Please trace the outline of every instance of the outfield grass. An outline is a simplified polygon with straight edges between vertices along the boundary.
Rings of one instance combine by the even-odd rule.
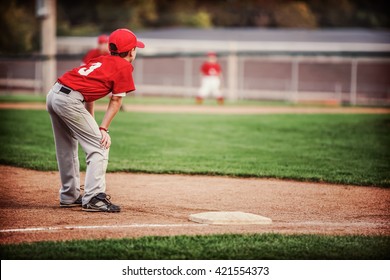
[[[110,153],[109,171],[123,171],[161,173],[174,173],[285,178],[307,181],[323,181],[337,183],[363,185],[390,186],[390,152],[389,115],[248,115],[242,116],[220,115],[171,114],[125,113],[120,111],[110,128],[113,143]],[[2,122],[0,140],[1,148],[0,163],[42,170],[57,170],[53,138],[49,117],[46,111],[12,110],[0,110],[0,115]],[[101,120],[103,113],[98,111],[96,119]],[[80,148],[80,159],[85,157]],[[85,169],[85,163],[81,159],[82,169]]]
[[[20,103],[41,103],[46,102],[46,97],[43,95],[0,95],[0,103],[5,103],[10,102],[15,103],[13,102]]]
[[[238,260],[266,259],[289,260],[305,260],[310,259],[335,260],[348,259],[353,260],[386,259],[390,258],[390,236],[330,236],[306,235],[258,234],[251,235],[220,235],[198,236],[150,237],[145,237],[134,239],[100,240],[56,242],[43,242],[27,244],[7,245],[0,245],[1,259],[40,259],[44,260],[55,259],[63,260],[76,259],[122,260],[133,259],[158,260],[216,260],[220,259],[227,260],[231,259]]]

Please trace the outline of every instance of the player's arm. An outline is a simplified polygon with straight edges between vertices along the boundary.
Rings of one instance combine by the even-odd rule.
[[[94,117],[94,101],[90,102],[86,102],[85,104],[85,107],[90,114]]]
[[[104,129],[106,129],[110,126],[111,122],[117,113],[120,109],[122,102],[122,97],[113,95],[110,99],[110,101],[106,112],[101,123],[100,127],[102,128],[101,131],[102,135],[101,146],[105,148],[109,148],[111,144],[111,140],[109,135],[107,131]]]

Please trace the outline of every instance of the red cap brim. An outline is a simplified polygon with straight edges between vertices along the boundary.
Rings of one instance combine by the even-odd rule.
[[[146,45],[142,42],[137,40],[137,42],[136,47],[139,48],[144,48],[145,46]]]

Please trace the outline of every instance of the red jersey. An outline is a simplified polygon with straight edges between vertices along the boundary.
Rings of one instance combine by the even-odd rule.
[[[219,76],[221,72],[221,68],[219,64],[218,63],[206,62],[201,66],[201,71],[204,75],[209,76]]]
[[[103,97],[111,92],[114,94],[112,95],[134,91],[135,87],[132,75],[133,68],[132,64],[124,59],[117,56],[113,56],[101,56],[95,59],[91,60],[88,64],[80,66],[69,71],[59,78],[58,81],[62,84],[76,91],[78,91],[83,95],[86,102],[94,101]]]
[[[107,51],[102,53],[98,48],[90,50],[87,54],[86,54],[82,60],[84,64],[87,64],[89,61],[102,55],[107,55],[111,54]]]

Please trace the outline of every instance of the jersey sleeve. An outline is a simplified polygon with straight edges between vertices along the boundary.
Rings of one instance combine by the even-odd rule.
[[[114,96],[125,97],[126,96],[126,92],[121,92],[123,93],[119,93],[113,94],[115,93],[111,94]]]
[[[135,90],[135,87],[132,74],[133,68],[131,64],[128,65],[131,67],[124,67],[113,76],[113,83],[112,94],[115,95],[124,96],[119,94],[130,92]]]

